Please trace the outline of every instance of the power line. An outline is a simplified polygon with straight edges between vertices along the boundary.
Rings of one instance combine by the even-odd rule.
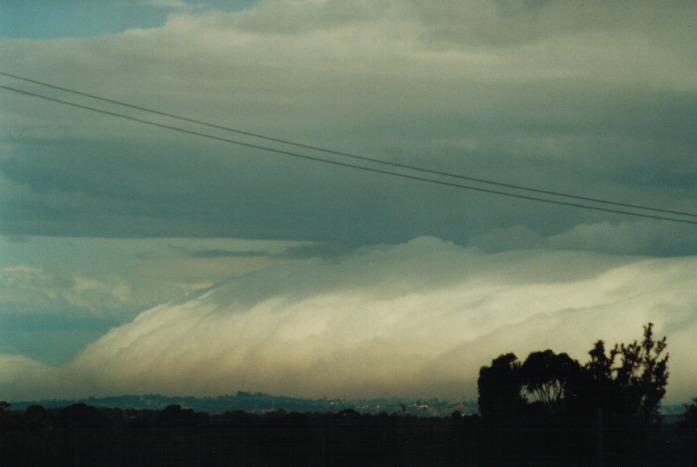
[[[272,142],[283,144],[303,149],[307,149],[324,153],[372,163],[434,175],[442,176],[528,192],[615,206],[621,207],[697,218],[697,214],[688,212],[672,210],[662,208],[626,203],[599,198],[577,195],[501,182],[442,171],[435,170],[417,166],[383,160],[292,141],[238,129],[140,106],[60,86],[5,72],[0,70],[0,75],[96,100],[182,121]]]
[[[4,89],[25,95],[77,108],[169,130],[222,142],[238,145],[244,147],[261,150],[281,155],[339,166],[407,179],[474,191],[533,201],[591,210],[666,221],[697,225],[697,221],[629,211],[582,204],[501,191],[412,175],[322,158],[245,142],[222,137],[139,118],[39,94],[7,86],[0,85],[0,89]]]

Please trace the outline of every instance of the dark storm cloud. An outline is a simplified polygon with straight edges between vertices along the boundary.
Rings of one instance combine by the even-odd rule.
[[[382,159],[511,184],[691,212],[697,195],[696,132],[693,46],[683,40],[695,35],[682,19],[691,9],[672,6],[659,13],[648,1],[623,17],[621,6],[592,3],[584,7],[525,1],[464,5],[457,1],[354,4],[270,1],[239,13],[174,14],[163,28],[87,40],[23,42],[10,41],[4,53],[12,66],[44,79],[48,69],[57,82],[84,90],[197,118]],[[637,219],[480,193],[270,154],[3,93],[8,108],[7,125],[15,130],[0,161],[2,199],[0,229],[10,235],[35,234],[120,237],[163,236],[299,239],[342,244],[397,243],[423,234],[463,243],[520,226],[544,238],[570,233],[577,225],[619,224]],[[164,119],[164,123],[282,149],[286,146]],[[695,252],[695,245],[680,243],[671,248],[672,253]],[[292,147],[294,151],[346,162],[339,157]],[[80,63],[81,79],[64,63]],[[297,29],[301,17],[316,27]],[[667,29],[671,18],[675,20],[667,37],[656,33]],[[435,33],[442,41],[428,42]]]
[[[258,153],[221,155],[205,154],[192,157],[185,149],[152,146],[147,149],[126,145],[103,146],[68,143],[63,147],[53,142],[51,159],[28,151],[24,156],[4,160],[0,166],[4,176],[17,187],[17,195],[4,200],[2,222],[12,234],[43,234],[113,236],[237,236],[308,239],[352,244],[402,241],[425,233],[464,243],[471,237],[485,233],[493,226],[524,225],[543,234],[558,234],[584,220],[592,224],[608,217],[600,214],[429,184]],[[659,159],[644,158],[647,166],[618,172],[616,168],[587,166],[565,160],[540,162],[532,153],[515,161],[518,178],[508,175],[507,182],[527,181],[534,186],[584,194],[601,181],[612,187],[611,195],[636,201],[636,193],[648,204],[662,204],[653,200],[665,196],[665,191],[679,189],[688,196],[691,190],[689,170],[668,169],[660,171],[661,183],[653,179],[659,176],[656,166],[666,165]],[[505,169],[509,159],[493,148],[489,156],[484,150],[470,158],[453,154],[451,170],[494,177]],[[630,192],[631,185],[641,185],[644,191]],[[222,251],[208,254],[236,254]],[[253,165],[262,160],[262,167]],[[615,216],[617,222],[626,218]]]

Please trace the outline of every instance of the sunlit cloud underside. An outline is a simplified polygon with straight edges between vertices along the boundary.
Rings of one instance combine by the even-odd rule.
[[[697,331],[693,310],[697,305],[697,257],[650,259],[547,250],[526,250],[492,254],[425,237],[392,247],[367,247],[340,258],[303,260],[249,274],[203,291],[178,302],[162,304],[140,314],[133,321],[111,330],[64,367],[49,367],[17,355],[0,358],[3,395],[15,399],[136,393],[213,395],[248,390],[308,397],[353,397],[387,395],[439,396],[454,399],[475,398],[478,368],[500,354],[511,350],[524,359],[528,352],[548,348],[567,352],[583,362],[596,338],[611,343],[640,339],[643,323],[654,321],[658,335],[668,335],[671,374],[667,400],[681,401],[693,395],[692,350]]]

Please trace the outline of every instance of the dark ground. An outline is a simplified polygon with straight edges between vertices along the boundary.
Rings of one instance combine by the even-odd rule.
[[[22,410],[0,410],[0,465],[17,466],[412,466],[457,466],[522,465],[557,466],[585,465],[668,466],[694,466],[697,458],[697,433],[679,429],[679,425],[666,426],[652,433],[615,433],[605,430],[599,439],[597,428],[587,427],[561,420],[540,420],[522,425],[485,423],[479,416],[421,417],[399,414],[364,415],[348,409],[337,413],[286,413],[281,410],[260,415],[237,411],[216,415],[196,412],[173,405],[162,411],[146,410],[98,409],[84,404],[75,404],[63,409],[47,410],[38,405]],[[598,450],[599,441],[603,444],[602,461]]]

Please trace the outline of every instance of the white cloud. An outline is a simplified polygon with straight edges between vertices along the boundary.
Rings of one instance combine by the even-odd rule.
[[[671,356],[670,399],[679,401],[691,396],[694,374],[689,357],[697,331],[694,310],[697,303],[695,258],[667,259],[643,259],[543,250],[486,254],[424,237],[396,247],[363,249],[352,255],[331,261],[309,260],[268,269],[217,286],[189,300],[157,306],[102,337],[59,372],[77,381],[75,386],[61,390],[85,394],[140,392],[144,376],[148,380],[147,392],[213,394],[246,389],[301,396],[432,395],[453,398],[475,398],[477,369],[501,353],[512,351],[524,358],[530,351],[549,348],[568,352],[583,362],[594,340],[601,338],[612,344],[640,338],[642,325],[653,320],[658,334],[667,334]],[[23,377],[16,375],[11,387],[30,391],[35,397],[52,395],[49,383],[36,390],[22,383]]]

